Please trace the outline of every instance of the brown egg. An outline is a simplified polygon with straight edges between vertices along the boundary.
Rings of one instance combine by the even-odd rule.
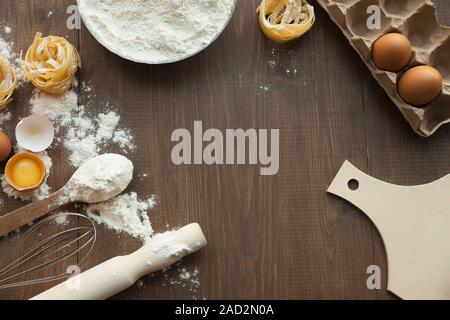
[[[0,162],[5,160],[9,155],[11,152],[11,144],[10,140],[7,135],[2,132],[0,132]]]
[[[416,106],[423,106],[433,101],[442,91],[443,79],[439,71],[432,67],[428,66],[418,66],[408,70],[408,71],[403,74],[399,82],[398,87],[399,94],[406,103]]]
[[[374,63],[379,69],[392,72],[398,72],[405,67],[406,67],[410,60],[412,55],[412,47],[410,41],[404,35],[397,33],[389,33],[377,39],[372,48],[372,59]]]

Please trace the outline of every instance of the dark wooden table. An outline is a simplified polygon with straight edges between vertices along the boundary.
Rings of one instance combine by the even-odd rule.
[[[12,37],[17,52],[28,47],[36,32],[65,36],[79,48],[84,67],[79,74],[80,81],[90,81],[97,95],[91,99],[91,111],[95,112],[96,101],[107,101],[120,108],[125,126],[132,129],[138,148],[131,156],[138,173],[149,172],[149,179],[136,179],[128,189],[144,197],[155,193],[158,197],[158,206],[150,212],[153,225],[159,231],[193,222],[200,222],[210,243],[205,250],[184,260],[182,264],[190,270],[199,267],[201,287],[195,294],[186,288],[166,285],[163,274],[145,278],[141,283],[118,295],[116,299],[260,299],[390,299],[395,297],[386,291],[386,260],[382,242],[375,228],[363,214],[345,202],[327,194],[326,189],[344,160],[348,159],[360,168],[380,179],[399,184],[417,184],[432,181],[450,172],[450,126],[444,127],[428,140],[415,135],[337,28],[316,4],[317,20],[313,29],[299,41],[280,46],[265,38],[259,28],[255,12],[257,0],[240,0],[230,25],[219,39],[205,51],[186,61],[170,65],[152,66],[137,64],[121,59],[100,46],[84,27],[79,31],[66,28],[66,9],[74,0],[1,0],[0,19],[13,27]],[[260,176],[258,166],[175,166],[171,160],[171,132],[178,128],[193,129],[193,120],[202,120],[205,128],[280,128],[280,172],[275,177]],[[140,246],[137,241],[99,227],[99,243],[92,265],[114,256],[128,253]],[[65,160],[67,154],[63,149],[55,148],[50,151],[54,163],[50,183],[54,190],[62,186],[73,171]],[[27,114],[27,104],[31,91],[30,85],[24,85],[9,108],[15,116],[7,125],[7,132],[12,136],[18,119]],[[0,299],[29,298],[52,285],[48,284],[0,291]],[[366,269],[369,265],[379,265],[382,270],[382,290],[368,290]],[[450,24],[450,2],[437,0],[441,22]],[[0,263],[18,251],[2,239]],[[1,194],[3,214],[24,204],[19,201],[9,200]],[[80,92],[80,103],[86,103],[88,98]],[[54,14],[47,18],[49,10]]]

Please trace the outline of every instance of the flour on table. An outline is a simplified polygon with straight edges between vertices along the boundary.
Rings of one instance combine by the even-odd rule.
[[[55,215],[54,220],[57,225],[62,226],[68,225],[70,222],[67,215],[63,213],[58,213],[56,214]]]
[[[0,37],[0,54],[4,57],[9,60],[12,59],[12,51],[11,46],[7,41]]]
[[[20,65],[20,58],[18,54],[14,52],[13,52],[12,48],[15,44],[13,42],[3,38],[1,34],[0,35],[0,55],[1,55],[9,61],[13,67],[17,77],[19,81],[18,85],[20,86],[24,77],[22,69]],[[10,26],[5,26],[3,29],[3,33],[8,35],[10,34],[12,30]]]
[[[145,242],[153,236],[153,231],[150,220],[147,212],[156,205],[155,198],[153,196],[146,200],[139,199],[137,193],[133,192],[129,194],[120,195],[106,202],[90,205],[87,207],[86,211],[89,217],[98,223],[104,225],[110,229],[120,233],[126,233]]]
[[[93,92],[93,88],[92,88],[91,84],[85,81],[83,82],[81,87],[84,93],[89,93]]]
[[[142,173],[138,175],[139,180],[142,181],[143,181],[148,178],[149,174],[147,173]]]
[[[125,154],[129,151],[134,151],[135,148],[130,131],[119,127],[119,123],[121,118],[117,112],[113,111],[98,114],[94,119],[87,116],[84,106],[81,106],[79,114],[72,117],[72,125],[68,131],[63,145],[71,152],[69,159],[73,166],[78,167],[85,161],[101,153],[103,147],[112,142],[117,144]]]
[[[66,126],[72,123],[72,115],[78,111],[78,97],[75,91],[71,90],[60,96],[44,93],[36,89],[29,102],[31,107],[31,113],[34,115],[45,115],[53,122],[58,132],[60,127],[61,126]]]
[[[58,134],[61,127],[69,128],[65,134],[57,138],[69,152],[69,158],[70,162],[73,167],[78,167],[86,161],[100,154],[107,145],[114,143],[120,147],[122,152],[127,153],[135,150],[135,146],[133,142],[133,137],[130,130],[120,127],[120,122],[121,118],[118,112],[112,110],[93,116],[89,116],[85,106],[78,103],[78,96],[74,90],[70,90],[61,96],[56,96],[36,91],[30,100],[31,113],[35,115],[47,115],[54,123]],[[111,108],[108,104],[105,108]]]
[[[190,269],[182,265],[181,262],[174,266],[175,267],[170,267],[164,270],[163,281],[163,286],[168,286],[178,288],[182,288],[188,290],[192,296],[190,296],[194,299],[198,299],[197,294],[201,284],[200,281],[200,273],[197,267]]]
[[[85,23],[93,34],[106,46],[124,57],[137,61],[143,62],[147,61],[160,62],[178,59],[195,53],[211,42],[224,27],[229,19],[235,4],[235,0],[136,0],[132,1],[110,0],[79,0],[79,9]]]
[[[11,112],[6,112],[4,111],[0,113],[0,128],[3,129],[6,122],[10,120],[11,120],[12,116]]]

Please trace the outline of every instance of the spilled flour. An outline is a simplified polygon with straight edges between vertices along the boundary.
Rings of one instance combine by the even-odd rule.
[[[19,81],[19,86],[24,77],[22,69],[20,66],[20,58],[18,54],[13,52],[12,48],[15,44],[13,42],[8,40],[10,34],[13,29],[9,26],[3,26],[3,32],[0,32],[0,54],[10,62],[13,67]],[[2,37],[2,33],[7,35],[6,37]]]
[[[55,216],[54,221],[57,225],[62,226],[68,225],[70,221],[69,222],[68,215],[64,214],[67,212],[59,212],[61,213],[57,213],[53,216]]]
[[[130,130],[121,128],[119,125],[121,116],[115,111],[110,111],[101,113],[94,117],[90,117],[85,110],[85,106],[78,105],[78,96],[73,89],[63,95],[57,96],[46,94],[36,90],[30,100],[30,112],[34,115],[44,115],[49,117],[55,127],[56,141],[62,143],[69,154],[69,162],[73,167],[77,168],[82,164],[102,153],[104,148],[114,143],[121,148],[122,153],[126,153],[135,150],[135,146],[133,140]],[[3,190],[10,198],[19,199],[26,201],[34,201],[43,199],[49,196],[50,188],[46,182],[38,189],[30,193],[20,193],[13,189],[6,181],[4,174],[0,178]],[[47,169],[47,179],[53,162],[46,151],[38,154],[43,159]],[[0,127],[7,121],[11,119],[11,112],[0,114]],[[17,152],[21,151],[20,148],[15,147]],[[62,128],[70,128],[63,132]]]
[[[106,148],[117,147],[122,154],[132,152],[136,149],[131,131],[123,126],[121,116],[117,109],[106,103],[93,105],[88,101],[94,101],[95,91],[91,83],[81,83],[80,87],[76,86],[61,96],[50,95],[35,90],[29,100],[29,110],[31,115],[47,115],[55,127],[55,149],[67,152],[68,161],[73,168],[77,168],[87,161],[103,153]],[[180,256],[187,248],[181,245],[174,245],[169,242],[172,231],[160,234],[154,234],[148,211],[157,204],[154,196],[141,200],[135,192],[120,195],[108,201],[86,206],[86,214],[97,223],[117,232],[128,234],[146,243],[152,241],[154,253],[164,257]],[[1,187],[8,197],[25,201],[37,201],[48,197],[51,189],[47,182],[52,166],[52,159],[46,151],[37,154],[44,162],[47,169],[45,182],[40,188],[32,192],[17,192],[7,183],[4,175],[0,176]],[[189,32],[201,32],[204,37],[201,43],[193,43],[199,38],[175,39],[179,43],[152,42],[148,44],[154,47],[154,52],[169,51],[168,56],[174,57],[190,50],[208,40],[214,30],[202,29],[201,24],[190,25],[194,30],[185,30]],[[172,270],[176,275],[164,275],[164,286],[168,285],[180,288],[187,288],[190,293],[196,292],[200,284],[198,269],[189,270],[178,263]],[[14,67],[19,79],[24,80],[18,54],[13,52],[14,43],[9,40],[13,30],[8,26],[0,25],[0,52]],[[164,1],[160,4],[171,5],[211,6],[211,12],[217,10],[215,1],[205,0],[181,2]],[[9,120],[17,118],[14,107],[0,114],[0,128],[5,127]],[[66,215],[55,215],[55,225],[68,227],[71,222]],[[167,16],[183,19],[200,18],[201,12],[195,17],[176,17],[178,12],[167,12]],[[66,197],[95,196],[95,192],[91,193],[67,194]],[[77,92],[81,92],[87,104],[80,104]],[[142,181],[150,175],[146,172],[137,176]],[[129,2],[131,6],[147,2],[143,0]],[[233,0],[224,0],[223,4],[230,8]],[[123,2],[112,1],[114,5],[123,6]],[[216,26],[224,21],[210,21]],[[76,206],[76,212],[81,212],[81,206]],[[220,18],[224,20],[227,14],[222,13]],[[106,171],[101,168],[94,168],[98,172]],[[160,2],[151,2],[159,6]],[[143,286],[144,280],[138,282]],[[19,153],[21,148],[15,147]],[[102,3],[112,2],[103,0]],[[92,105],[93,112],[89,113]],[[52,11],[47,16],[51,17]]]
[[[0,129],[3,129],[5,122],[9,121],[10,119],[11,121],[12,116],[11,112],[7,111],[8,112],[4,112],[0,113]]]
[[[149,240],[153,235],[153,231],[148,214],[148,210],[152,208],[156,205],[155,197],[153,196],[146,200],[139,200],[137,193],[133,193],[121,195],[106,202],[90,205],[86,209],[88,216],[99,224],[103,224],[108,228],[117,232],[123,232],[140,239],[145,242]]]
[[[96,118],[92,119],[86,115],[84,106],[81,106],[79,114],[72,117],[72,124],[64,141],[64,145],[71,153],[69,159],[74,167],[78,167],[86,160],[101,153],[102,149],[108,144],[114,143],[120,147],[123,153],[127,153],[135,150],[135,146],[132,141],[131,133],[127,130],[119,127],[120,116],[117,112],[113,111],[98,114]]]
[[[72,115],[78,111],[78,95],[72,90],[61,96],[57,96],[48,94],[35,90],[34,93],[29,102],[31,107],[31,114],[36,115],[45,115],[53,122],[57,131],[59,131],[60,127],[69,125],[72,119]]]
[[[0,54],[7,59],[11,59],[11,47],[9,43],[4,40],[5,39],[0,38]]]
[[[130,130],[119,127],[121,118],[118,112],[112,110],[97,114],[96,116],[90,116],[86,111],[86,106],[78,104],[78,96],[73,89],[61,96],[55,96],[36,91],[30,100],[30,108],[31,114],[38,115],[46,115],[52,120],[55,125],[58,134],[62,127],[69,128],[66,133],[60,136],[59,140],[69,152],[69,161],[73,167],[78,167],[84,162],[100,154],[107,145],[115,144],[120,147],[122,152],[127,153],[135,150],[135,146],[133,140]],[[105,109],[111,108],[108,104]]]
[[[172,267],[167,268],[163,270],[162,283],[162,287],[172,287],[186,290],[189,294],[191,299],[196,300],[200,299],[197,295],[200,287],[200,273],[198,268],[188,269],[182,266],[180,262],[178,264]],[[144,289],[147,287],[147,283],[144,278],[139,280],[138,280],[136,284],[138,289]],[[158,274],[152,274],[148,277],[153,278]]]

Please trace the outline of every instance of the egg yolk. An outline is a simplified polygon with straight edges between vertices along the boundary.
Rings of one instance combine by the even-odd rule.
[[[23,187],[28,187],[36,185],[40,182],[41,178],[41,170],[38,164],[34,161],[30,159],[20,159],[15,165],[12,172],[13,179],[18,186]]]

